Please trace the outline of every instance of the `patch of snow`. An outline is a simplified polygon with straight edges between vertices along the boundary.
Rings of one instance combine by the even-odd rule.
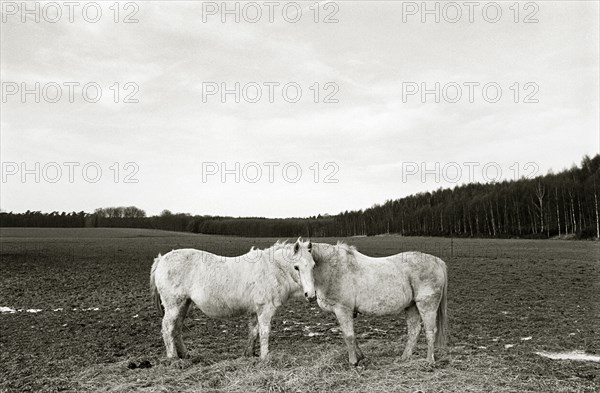
[[[310,332],[309,334],[308,332],[308,337],[320,336],[324,334],[322,333],[314,332]]]
[[[487,349],[487,347],[483,346],[479,346],[476,348],[481,349]]]
[[[504,348],[507,349],[514,347],[514,344],[505,344]]]
[[[19,312],[36,313],[42,312],[44,310],[40,309],[14,309],[9,307],[1,306],[0,309],[0,313],[11,313],[11,314]]]
[[[551,359],[556,360],[566,360],[583,361],[587,361],[600,362],[600,356],[598,355],[587,354],[582,351],[576,350],[577,351],[565,352],[543,352],[545,351],[538,352],[534,352],[538,355]]]
[[[62,311],[63,311],[63,308],[57,308],[52,310],[55,312]]]
[[[569,333],[569,336],[574,336],[577,334],[575,333],[571,332],[573,333]]]
[[[139,316],[139,314],[137,314],[132,317],[134,318],[138,318]]]
[[[523,337],[522,336],[521,341],[528,341],[532,339],[532,336],[527,336],[529,337]]]

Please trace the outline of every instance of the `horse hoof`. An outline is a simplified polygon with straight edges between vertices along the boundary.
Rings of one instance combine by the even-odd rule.
[[[269,363],[271,359],[271,355],[272,354],[268,353],[265,355],[264,355],[261,353],[259,357],[259,361],[263,363]]]

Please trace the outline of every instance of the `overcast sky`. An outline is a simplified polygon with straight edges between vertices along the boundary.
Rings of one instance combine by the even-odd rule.
[[[206,5],[193,1],[152,2],[121,5],[117,23],[110,2],[102,3],[102,16],[96,24],[84,19],[82,5],[74,9],[72,24],[66,7],[61,5],[62,17],[55,24],[56,9],[40,7],[40,21],[3,1],[1,72],[3,93],[1,111],[1,150],[3,170],[0,208],[5,211],[92,211],[98,207],[135,205],[154,215],[164,209],[195,214],[280,217],[316,215],[366,207],[418,192],[496,176],[496,168],[502,169],[501,180],[514,178],[517,167],[520,175],[557,171],[579,162],[584,154],[595,155],[599,148],[599,13],[597,1],[558,1],[521,4],[517,16],[511,2],[499,2],[502,14],[495,24],[496,9],[481,2],[469,22],[469,9],[463,6],[458,23],[456,9],[440,7],[440,24],[429,14],[423,24],[417,3],[358,1],[319,4],[316,24],[313,2],[300,2],[303,13],[299,16],[294,5],[285,7],[287,22],[283,15],[284,1],[274,8],[271,24],[268,6],[262,5],[262,19],[250,24],[257,10],[240,6],[240,23],[230,14],[223,24],[219,2]],[[95,103],[84,100],[81,86],[91,82],[101,87],[103,96]],[[236,104],[234,95],[206,94],[216,86],[234,89],[236,81],[245,88]],[[435,90],[435,82],[440,82],[439,104],[433,95],[410,94],[415,87]],[[232,172],[221,182],[220,163],[233,171],[239,162],[240,183]],[[285,98],[281,88],[292,81],[303,90],[297,103],[294,88],[288,88]],[[22,87],[35,90],[35,83],[40,82],[40,103],[32,93],[21,97]],[[433,171],[422,181],[421,163]],[[95,18],[95,8],[87,7],[87,20]],[[131,12],[138,23],[122,23]],[[254,104],[257,86],[261,87],[262,97]],[[436,161],[443,179],[434,179]],[[266,82],[274,82],[272,102]],[[129,93],[139,103],[123,103]],[[96,91],[91,87],[86,98],[92,102]],[[70,103],[68,82],[73,82],[73,99]],[[300,179],[293,184],[297,168],[303,170]],[[62,88],[62,96],[56,100],[56,83]],[[32,171],[22,181],[22,168]],[[503,95],[494,102],[498,86]],[[257,181],[256,166],[263,170]],[[326,16],[338,23],[324,23]],[[457,100],[457,85],[463,95]],[[474,91],[469,103],[469,85]]]

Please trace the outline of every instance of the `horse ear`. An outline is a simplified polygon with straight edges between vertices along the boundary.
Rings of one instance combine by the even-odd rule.
[[[298,253],[300,245],[299,242],[296,242],[294,246],[294,254]]]

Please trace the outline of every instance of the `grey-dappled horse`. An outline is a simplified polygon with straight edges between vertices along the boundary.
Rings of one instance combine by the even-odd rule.
[[[408,341],[402,356],[403,360],[410,359],[421,329],[421,319],[424,326],[428,344],[427,359],[430,364],[434,363],[434,345],[445,346],[447,331],[447,265],[440,259],[434,256],[418,252],[406,252],[387,257],[375,258],[364,255],[357,251],[355,247],[339,242],[335,246],[322,243],[313,243],[312,256],[315,262],[314,277],[318,304],[324,310],[334,312],[343,331],[349,354],[349,362],[355,366],[364,356],[357,343],[354,334],[353,319],[358,313],[377,315],[397,314],[405,310],[408,329]]]
[[[238,257],[225,257],[194,249],[181,249],[172,251],[155,259],[151,270],[150,285],[155,304],[161,314],[163,310],[162,333],[168,357],[186,357],[186,349],[181,337],[183,321],[192,301],[207,316],[217,318],[226,318],[249,314],[249,339],[245,354],[252,357],[257,339],[260,334],[260,360],[267,359],[271,320],[277,309],[290,298],[303,296],[308,300],[315,298],[315,292],[312,274],[314,262],[311,256],[311,243],[299,240],[292,244],[277,241],[273,247],[262,250],[252,248],[248,253]]]

